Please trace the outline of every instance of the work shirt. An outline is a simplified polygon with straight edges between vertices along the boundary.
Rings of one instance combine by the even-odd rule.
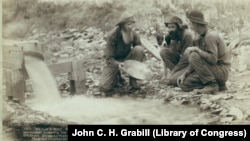
[[[202,50],[206,52],[206,54],[203,58],[208,64],[213,65],[222,65],[228,68],[230,67],[230,52],[228,47],[227,49],[225,42],[222,37],[218,34],[218,32],[213,29],[208,29],[205,33],[200,35],[200,37],[196,42],[195,40],[194,45],[199,47]],[[190,64],[187,69],[189,72],[193,72],[194,70]]]
[[[195,43],[195,46],[197,46],[202,50],[206,52],[207,52],[207,54],[204,59],[210,64],[213,65],[230,65],[230,58],[229,49],[227,48],[225,43],[223,39],[215,30],[211,29],[210,28],[207,32],[201,35],[199,40]]]
[[[136,32],[132,31],[132,38],[131,42],[127,44],[125,43],[124,42],[122,36],[121,30],[118,26],[116,27],[110,31],[107,37],[107,43],[106,47],[104,51],[104,56],[105,54],[106,59],[113,59],[118,60],[125,59],[126,57],[130,52],[133,46],[134,47],[138,45],[141,45],[141,42],[139,36]]]

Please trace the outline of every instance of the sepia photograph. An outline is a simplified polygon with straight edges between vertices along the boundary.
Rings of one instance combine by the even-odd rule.
[[[68,141],[68,125],[250,125],[250,8],[250,0],[126,0],[2,0],[2,7],[1,72],[1,116],[2,122],[0,136],[2,141]],[[151,136],[151,129],[142,129],[139,135]],[[125,128],[120,136],[130,136]],[[176,136],[187,135],[183,132],[176,132]],[[80,133],[75,128],[73,136]],[[92,136],[92,132],[86,132],[86,136]],[[131,132],[135,137],[139,132]],[[82,129],[81,135],[85,135]]]

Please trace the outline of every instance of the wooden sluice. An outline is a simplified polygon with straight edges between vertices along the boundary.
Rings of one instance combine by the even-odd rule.
[[[43,55],[44,51],[37,41],[18,41],[3,40],[3,52],[2,50],[3,56],[3,75],[6,85],[6,91],[8,98],[20,104],[25,104],[25,92],[26,80],[30,78],[25,68],[25,62],[24,57],[28,55],[39,58],[44,61]],[[85,85],[86,79],[85,70],[86,64],[84,60],[79,61],[74,61],[47,65],[49,69],[53,76],[58,75],[62,73],[68,73],[69,77],[70,87],[70,94],[83,94],[86,90]]]

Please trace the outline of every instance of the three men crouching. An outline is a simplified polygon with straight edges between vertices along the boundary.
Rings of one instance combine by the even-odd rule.
[[[164,67],[171,70],[170,78],[167,78],[165,72],[162,79],[167,79],[167,85],[179,86],[183,91],[187,92],[195,90],[196,93],[214,93],[225,90],[227,89],[226,82],[228,79],[230,64],[228,50],[222,37],[218,33],[217,31],[208,28],[208,22],[205,21],[203,13],[196,10],[192,10],[186,15],[190,22],[190,27],[195,33],[199,34],[199,39],[194,41],[192,33],[185,24],[184,26],[181,18],[174,16],[168,21],[165,24],[169,31],[166,36],[157,36],[157,41],[159,45],[165,40],[166,43],[164,48],[160,50],[160,55],[164,63]],[[121,17],[120,21],[114,29],[109,34],[107,40],[107,45],[105,49],[106,65],[102,74],[100,84],[99,86],[101,91],[106,92],[111,91],[116,85],[120,83],[122,84],[124,81],[119,70],[117,62],[126,60],[128,59],[142,62],[145,56],[143,48],[141,45],[140,37],[131,29],[131,25],[135,22],[132,16],[126,15]],[[140,88],[137,84],[136,79],[131,76],[129,78],[129,83],[131,87],[130,91],[133,92],[139,90]]]

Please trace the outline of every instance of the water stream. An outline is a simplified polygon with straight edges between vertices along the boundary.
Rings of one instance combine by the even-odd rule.
[[[46,105],[48,103],[52,103],[60,100],[61,98],[58,90],[57,89],[56,83],[52,75],[44,61],[38,58],[31,56],[26,56],[24,57],[25,63],[25,68],[27,72],[32,83],[32,87],[35,95],[35,98],[32,100],[34,101],[38,104]]]

